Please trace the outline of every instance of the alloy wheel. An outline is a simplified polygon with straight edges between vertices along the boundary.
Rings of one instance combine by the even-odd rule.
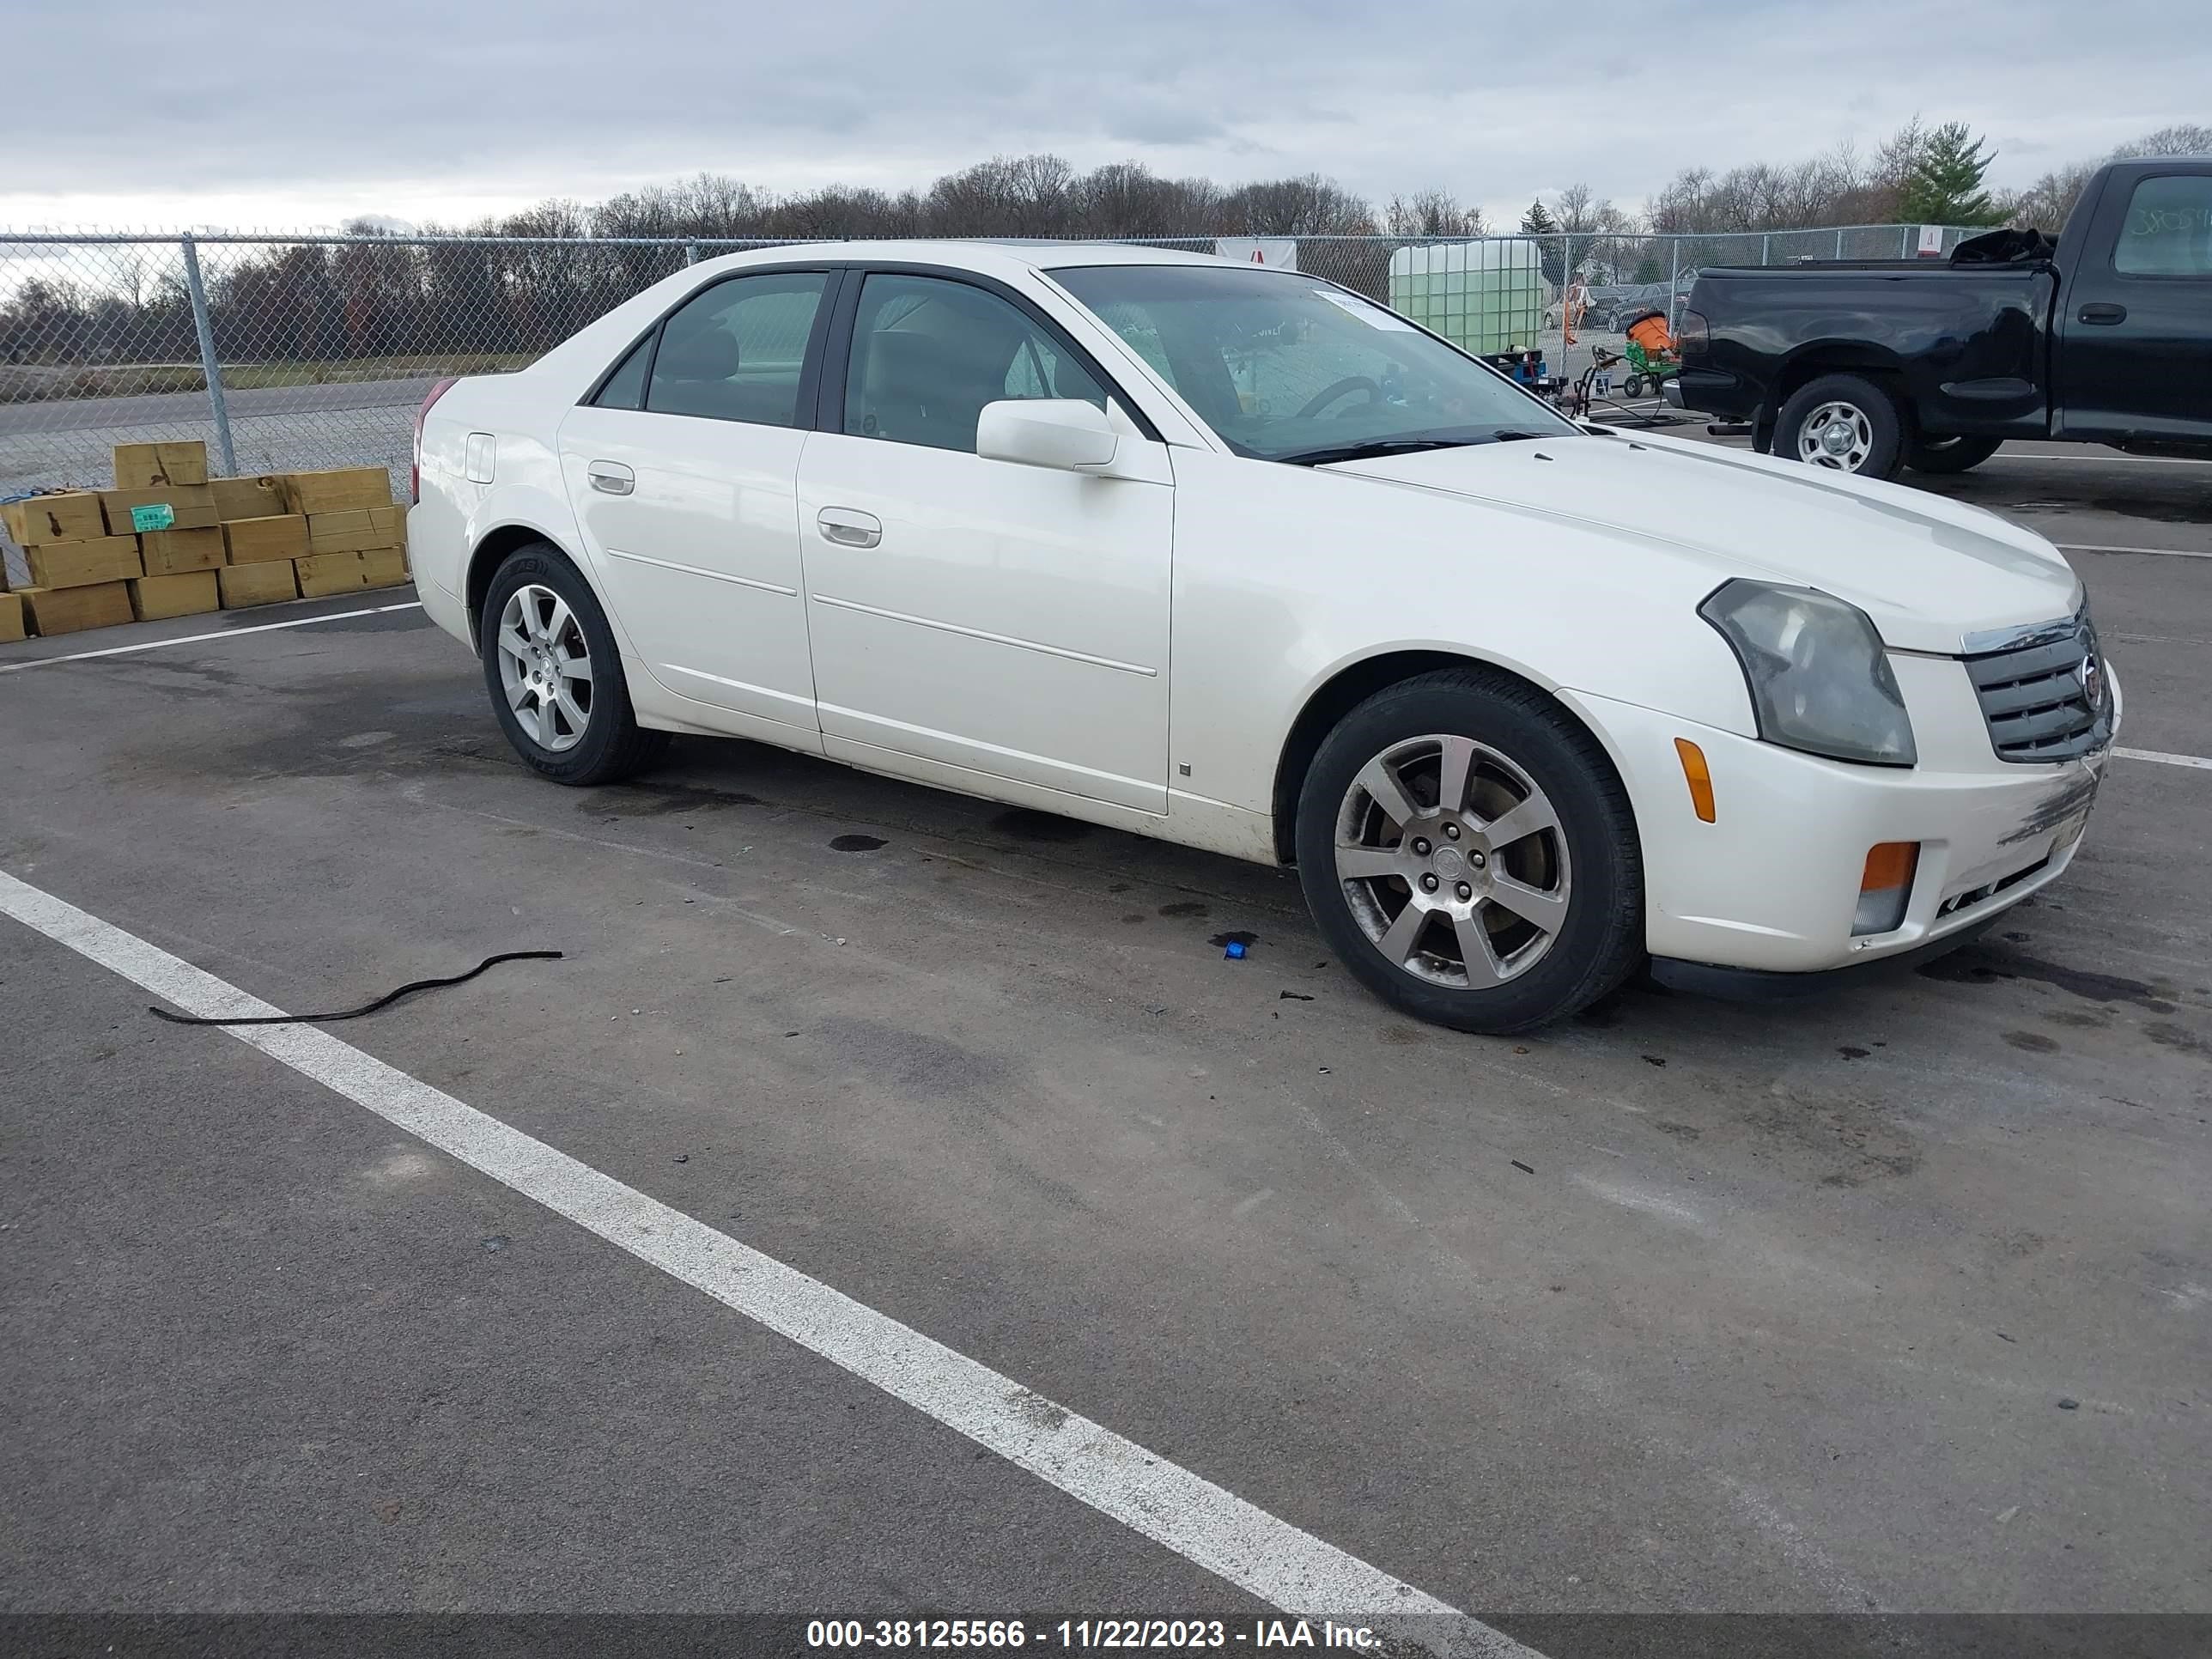
[[[1464,736],[1436,734],[1409,738],[1377,755],[1357,775],[1339,806],[1334,838],[1334,867],[1352,915],[1367,938],[1395,967],[1425,981],[1459,990],[1498,986],[1527,971],[1547,954],[1565,924],[1569,908],[1571,862],[1559,814],[1536,782],[1509,757]]]
[[[523,732],[550,754],[568,751],[583,738],[592,717],[593,672],[587,641],[568,603],[550,587],[531,583],[516,589],[503,606],[495,636],[502,690]]]

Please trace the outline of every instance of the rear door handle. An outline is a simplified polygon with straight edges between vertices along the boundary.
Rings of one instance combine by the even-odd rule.
[[[2082,305],[2077,313],[2077,321],[2086,325],[2114,325],[2124,321],[2127,314],[2126,307],[2114,303],[2095,302]]]
[[[858,510],[827,506],[817,512],[817,528],[824,539],[834,544],[857,548],[873,548],[880,544],[883,533],[881,521],[872,514]]]
[[[620,464],[596,459],[587,465],[587,479],[592,488],[599,492],[615,495],[629,495],[634,492],[635,480],[631,468]]]

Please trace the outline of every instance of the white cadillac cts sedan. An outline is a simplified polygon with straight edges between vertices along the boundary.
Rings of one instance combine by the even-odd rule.
[[[2076,850],[2120,714],[2075,574],[2045,540],[1978,509],[1887,484],[1694,444],[1574,425],[1465,354],[1354,293],[1301,273],[1124,246],[896,243],[766,249],[690,266],[615,309],[521,372],[434,391],[420,417],[410,546],[425,610],[478,654],[496,718],[529,764],[559,782],[602,784],[650,763],[670,731],[743,736],[905,778],[1261,861],[1295,864],[1321,931],[1357,978],[1410,1014],[1474,1031],[1515,1031],[1580,1009],[1649,958],[1662,981],[1702,989],[1805,988],[1833,970],[1954,945],[2062,872]]]

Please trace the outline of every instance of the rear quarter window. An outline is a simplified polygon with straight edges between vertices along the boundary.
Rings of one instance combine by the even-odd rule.
[[[650,334],[632,349],[605,380],[593,402],[596,406],[634,410],[640,407],[645,384],[646,371],[655,335]]]

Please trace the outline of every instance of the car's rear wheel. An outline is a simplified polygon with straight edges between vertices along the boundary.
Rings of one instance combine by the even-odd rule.
[[[611,630],[589,586],[566,557],[549,543],[527,544],[508,555],[490,580],[477,630],[488,689],[502,729],[522,759],[541,775],[564,784],[586,786],[620,781],[652,763],[665,749],[667,733],[638,726]]]
[[[1626,795],[1601,747],[1553,698],[1504,677],[1469,669],[1425,675],[1379,692],[1346,714],[1318,750],[1301,791],[1296,838],[1301,879],[1319,928],[1341,961],[1382,999],[1423,1019],[1469,1031],[1507,1034],[1568,1016],[1617,986],[1641,957],[1643,897],[1639,844]]]
[[[1827,469],[1885,479],[1894,476],[1905,447],[1903,420],[1892,397],[1877,384],[1858,375],[1830,374],[1808,382],[1785,402],[1778,418],[1773,453]]]
[[[1954,436],[1918,440],[1906,447],[1904,465],[1917,471],[1936,475],[1963,473],[1988,459],[2000,448],[2002,441],[1996,438]]]

